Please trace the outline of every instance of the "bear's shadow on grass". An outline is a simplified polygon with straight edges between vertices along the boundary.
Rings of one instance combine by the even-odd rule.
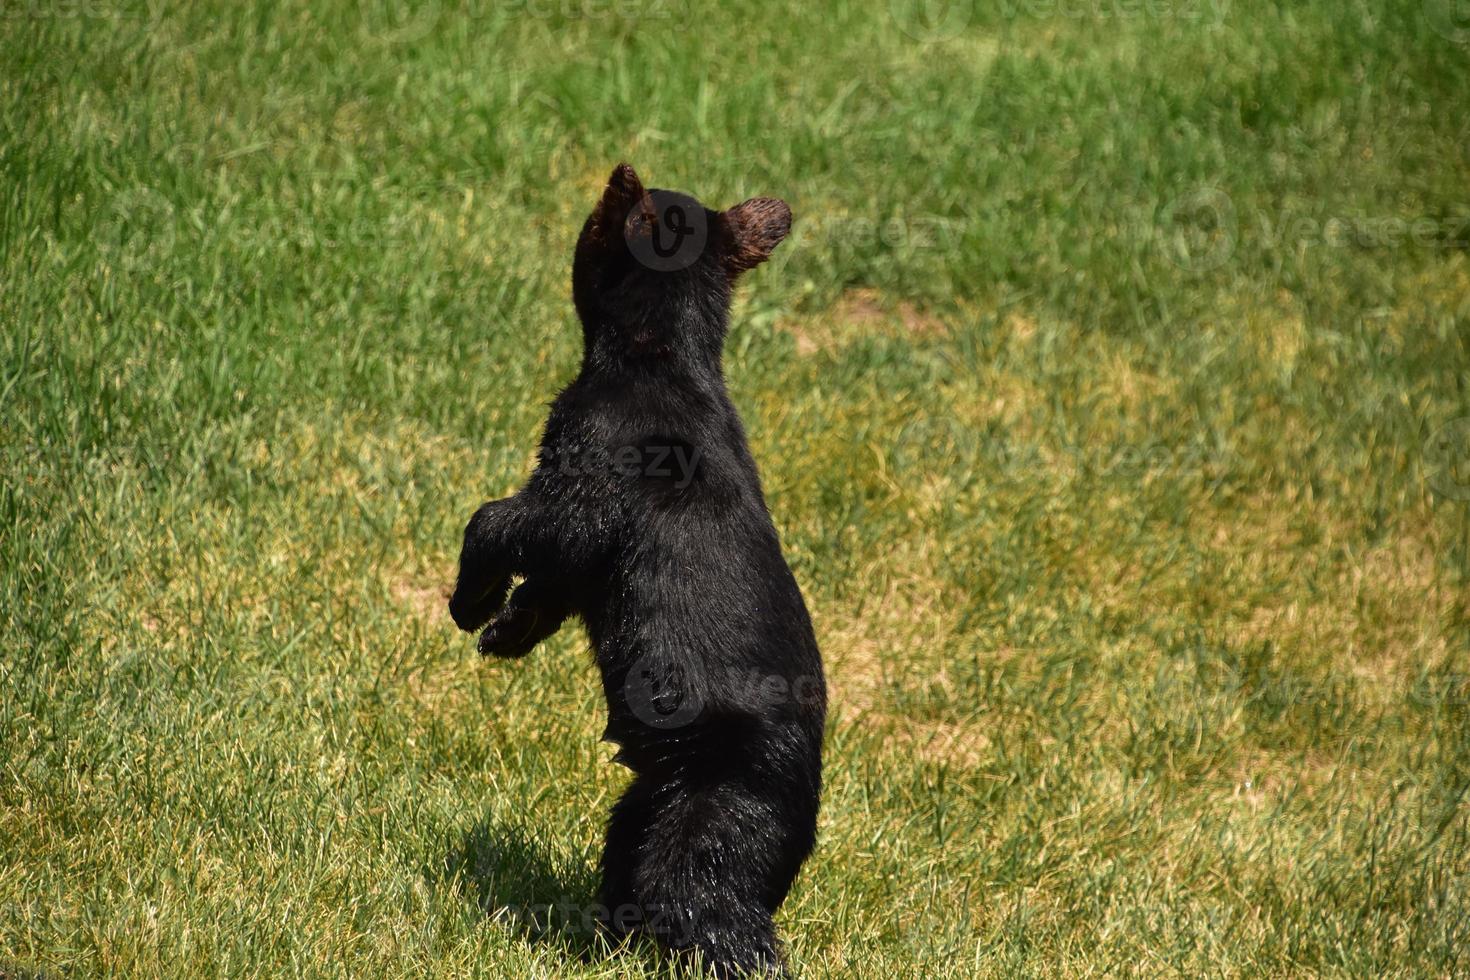
[[[530,945],[547,947],[586,965],[606,965],[611,957],[632,957],[648,968],[656,968],[667,960],[648,939],[621,944],[600,931],[596,922],[598,878],[594,869],[574,860],[557,860],[545,844],[521,827],[482,820],[469,830],[440,863],[425,868],[424,877],[432,887],[452,889],[462,900],[472,901],[485,916],[508,927]]]

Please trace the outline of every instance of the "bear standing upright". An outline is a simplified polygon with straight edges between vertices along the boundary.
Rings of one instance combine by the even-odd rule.
[[[518,494],[482,505],[465,530],[451,616],[466,632],[481,628],[480,652],[519,658],[573,615],[583,618],[592,640],[608,706],[607,737],[635,778],[610,813],[599,901],[613,933],[646,932],[674,950],[696,952],[716,976],[779,975],[783,969],[772,918],[815,842],[826,696],[820,656],[803,598],[780,549],[740,419],[727,394],[722,362],[732,289],[740,275],[765,261],[790,230],[791,210],[781,201],[757,197],[718,213],[679,193],[644,189],[631,166],[618,166],[577,240],[572,293],[585,338],[581,370],[552,404],[534,473]]]

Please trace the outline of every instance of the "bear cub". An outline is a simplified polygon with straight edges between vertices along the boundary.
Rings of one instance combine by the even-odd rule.
[[[672,950],[696,956],[718,977],[785,975],[773,918],[815,842],[826,696],[821,659],[803,597],[782,554],[740,418],[728,395],[722,363],[732,290],[740,276],[765,261],[790,230],[791,212],[782,201],[759,197],[718,212],[681,193],[644,189],[632,167],[618,165],[581,232],[574,254],[571,286],[585,341],[580,373],[553,401],[532,477],[516,495],[480,506],[465,530],[451,613],[460,629],[480,633],[481,653],[520,658],[575,614],[590,634],[607,702],[606,739],[618,745],[617,760],[633,772],[631,784],[611,811],[601,863],[600,916],[614,936],[647,933]]]

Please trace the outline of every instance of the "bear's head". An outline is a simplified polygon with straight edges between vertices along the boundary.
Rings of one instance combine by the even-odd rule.
[[[665,357],[683,353],[717,357],[723,344],[732,287],[739,276],[764,262],[791,230],[791,209],[781,200],[756,197],[723,211],[713,211],[686,194],[662,189],[646,190],[633,168],[624,162],[614,170],[601,197],[585,223],[576,247],[573,265],[573,298],[589,346],[606,354]]]

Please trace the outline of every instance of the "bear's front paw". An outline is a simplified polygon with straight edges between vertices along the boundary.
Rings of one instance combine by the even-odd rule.
[[[555,634],[571,612],[555,588],[546,581],[524,581],[511,595],[507,604],[479,637],[478,648],[482,654],[512,659],[523,657],[542,641]]]
[[[480,635],[477,648],[482,655],[491,655],[508,659],[517,659],[526,655],[544,635],[538,631],[541,615],[536,609],[510,608],[503,611]]]
[[[461,580],[449,602],[449,612],[458,628],[466,632],[474,632],[491,619],[504,603],[509,590],[510,578],[506,577],[486,589],[469,587]]]

